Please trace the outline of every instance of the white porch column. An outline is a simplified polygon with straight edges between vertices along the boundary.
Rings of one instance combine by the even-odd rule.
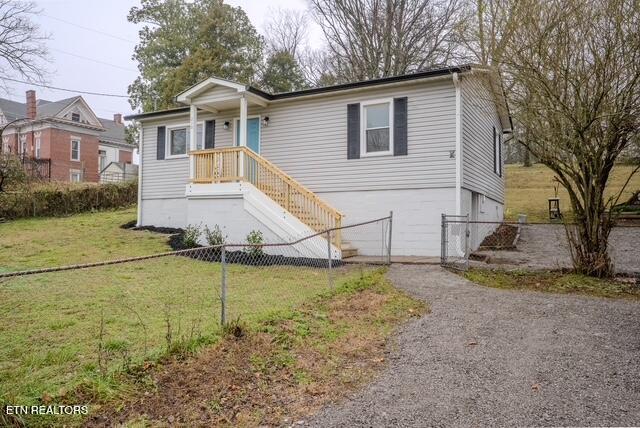
[[[190,107],[190,123],[189,144],[188,151],[195,151],[197,146],[197,106],[192,104]],[[190,154],[190,178],[193,179],[195,178],[195,157]]]
[[[247,100],[244,95],[241,95],[240,102],[240,109],[239,132],[239,146],[243,147],[247,147],[247,115],[248,105]],[[244,156],[242,155],[240,156],[239,175],[244,178]]]

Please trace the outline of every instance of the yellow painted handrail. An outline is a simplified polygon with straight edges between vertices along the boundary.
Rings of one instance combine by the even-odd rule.
[[[229,147],[231,148],[208,149],[189,152],[195,162],[194,176],[192,180],[195,183],[212,183],[242,181],[250,182],[260,190],[316,232],[340,227],[343,215],[275,165],[246,147]],[[339,229],[332,233],[332,241],[339,249],[341,241],[341,234]]]

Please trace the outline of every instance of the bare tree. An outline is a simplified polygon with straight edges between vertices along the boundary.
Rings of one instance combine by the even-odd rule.
[[[608,239],[614,219],[608,212],[617,202],[623,190],[611,197],[605,197],[605,190],[618,156],[638,137],[640,126],[640,3],[634,0],[519,0],[518,27],[507,53],[501,61],[513,81],[509,102],[515,106],[518,126],[531,137],[523,142],[537,159],[555,172],[557,181],[568,191],[576,225],[567,226],[574,266],[578,272],[595,276],[608,276],[614,269],[608,253]]]
[[[47,51],[44,43],[48,36],[41,33],[37,24],[30,18],[39,12],[34,3],[29,2],[6,0],[0,0],[0,75],[6,78],[15,75],[19,77],[35,80],[42,80],[43,76],[42,62],[46,59]]]
[[[305,47],[307,42],[307,34],[308,17],[305,11],[276,8],[270,10],[269,15],[264,27],[267,44],[269,51],[286,52],[296,58]]]
[[[312,10],[325,35],[333,62],[334,72],[342,80],[361,80],[401,74],[420,70],[448,62],[452,55],[454,48],[452,41],[459,16],[460,9],[458,0],[310,0]]]

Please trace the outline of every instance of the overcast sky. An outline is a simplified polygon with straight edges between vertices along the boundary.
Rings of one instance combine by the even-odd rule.
[[[127,95],[127,86],[138,76],[136,64],[131,58],[137,39],[138,27],[128,22],[126,18],[130,8],[140,3],[136,0],[49,0],[36,2],[43,12],[35,18],[42,31],[50,35],[47,45],[51,62],[44,67],[48,70],[48,84],[56,87],[119,95]],[[270,8],[277,7],[289,9],[306,9],[306,0],[227,0],[229,4],[242,7],[247,13],[255,27],[262,33],[264,20],[269,13]],[[126,98],[82,95],[99,117],[111,118],[115,112],[127,114],[132,112]],[[35,88],[38,98],[52,100],[66,98],[77,94],[16,83],[9,85],[11,92],[0,96],[24,102],[25,90]]]

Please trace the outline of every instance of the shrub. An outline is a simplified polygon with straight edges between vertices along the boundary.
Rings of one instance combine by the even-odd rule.
[[[0,218],[11,219],[40,216],[62,216],[85,212],[128,207],[137,202],[137,180],[132,182],[105,184],[96,184],[84,183],[80,184],[60,183],[35,184],[24,186],[18,191],[6,192],[0,192]]]
[[[263,233],[258,230],[252,230],[247,236],[247,243],[253,245],[246,247],[247,253],[253,256],[261,256],[265,254],[262,248],[262,244],[264,244],[264,240]]]
[[[7,154],[0,154],[0,192],[17,185],[23,184],[27,182],[27,177],[23,167],[18,156]]]
[[[194,248],[199,246],[199,240],[201,233],[200,226],[196,225],[188,225],[185,229],[183,233],[182,241],[184,248]]]
[[[209,246],[219,246],[225,244],[228,236],[223,234],[223,232],[217,224],[213,226],[213,230],[210,230],[207,226],[204,231],[206,239]]]

